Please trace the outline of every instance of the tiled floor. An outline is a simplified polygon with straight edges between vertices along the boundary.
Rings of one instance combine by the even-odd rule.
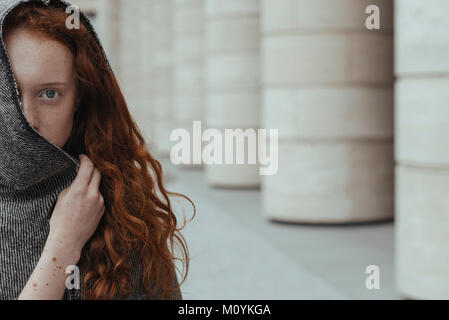
[[[287,224],[269,221],[262,215],[260,190],[237,190],[210,188],[205,182],[204,172],[200,170],[184,169],[175,168],[168,160],[162,161],[168,190],[183,193],[190,197],[197,206],[197,214],[193,221],[187,224],[183,232],[189,247],[191,262],[187,279],[181,286],[184,299],[400,299],[394,284],[394,233],[393,222],[360,225],[330,226]],[[365,286],[365,281],[368,276],[365,272],[367,265],[377,265],[380,270],[380,289],[368,290]],[[181,224],[184,215],[187,219],[191,217],[193,212],[187,202],[175,200],[175,205],[178,218]]]

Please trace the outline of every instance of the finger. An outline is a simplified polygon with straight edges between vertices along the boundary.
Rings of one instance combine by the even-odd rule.
[[[105,212],[105,206],[102,206],[102,207],[99,212],[98,217],[97,215],[98,222],[100,222]]]
[[[94,168],[94,172],[93,173],[89,184],[89,188],[91,188],[95,190],[98,190],[100,185],[101,179],[101,172],[96,168]]]
[[[73,185],[77,186],[81,188],[86,188],[89,184],[92,175],[94,171],[94,166],[93,164],[88,157],[84,155],[80,155],[80,165],[77,176],[76,177],[73,183]]]

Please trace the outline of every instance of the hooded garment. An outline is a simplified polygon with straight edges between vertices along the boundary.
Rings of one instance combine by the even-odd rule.
[[[27,121],[22,111],[18,88],[7,53],[3,37],[3,24],[8,13],[21,3],[32,1],[41,2],[48,6],[66,8],[70,3],[58,0],[0,0],[0,300],[17,299],[32,273],[43,251],[50,228],[49,222],[59,194],[63,190],[71,185],[76,176],[79,161],[63,150],[40,135]],[[139,264],[134,261],[132,269],[132,277],[136,287],[135,291],[124,299],[160,299],[160,297],[148,297],[142,287],[141,274]],[[80,18],[99,45],[108,66],[111,69],[103,48],[86,14],[80,11]],[[79,298],[82,290],[83,269],[81,272],[81,289],[66,289],[63,298],[70,300]],[[182,299],[176,276],[175,290],[169,299]]]

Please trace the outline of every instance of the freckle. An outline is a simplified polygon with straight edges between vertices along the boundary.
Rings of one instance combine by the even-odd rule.
[[[32,287],[33,285],[33,287],[37,287],[37,283],[33,283]]]
[[[62,268],[61,266],[57,266],[57,267],[60,271]]]
[[[46,283],[46,286],[48,286],[48,283]]]
[[[55,262],[57,260],[56,257],[53,257],[52,260],[53,261]]]

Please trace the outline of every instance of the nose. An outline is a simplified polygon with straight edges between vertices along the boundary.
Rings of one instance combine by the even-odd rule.
[[[25,97],[21,97],[21,101],[23,112],[26,118],[29,123],[34,129],[38,131],[39,127],[39,119],[37,110],[32,104],[30,100]]]

